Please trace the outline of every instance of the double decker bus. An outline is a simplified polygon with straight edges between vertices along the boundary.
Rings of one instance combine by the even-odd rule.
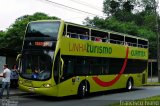
[[[83,97],[90,93],[95,92],[110,90],[116,89],[125,88],[129,91],[134,87],[139,86],[146,83],[148,74],[147,70],[148,70],[147,62],[148,60],[148,40],[143,38],[138,37],[120,33],[107,30],[98,29],[80,25],[68,22],[61,20],[46,20],[42,21],[35,21],[28,24],[24,38],[21,54],[18,55],[20,71],[19,84],[19,88],[24,91],[28,92],[32,92],[48,96],[52,96],[61,97],[71,95],[78,95],[79,97]]]

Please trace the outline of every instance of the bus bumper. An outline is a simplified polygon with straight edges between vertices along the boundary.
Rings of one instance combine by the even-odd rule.
[[[43,87],[37,88],[23,85],[19,85],[19,89],[22,91],[30,93],[35,93],[44,95],[49,96],[57,96],[58,92],[56,87],[44,88],[46,87],[41,88]]]

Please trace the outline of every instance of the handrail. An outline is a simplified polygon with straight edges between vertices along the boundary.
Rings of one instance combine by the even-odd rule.
[[[135,43],[122,41],[120,40],[110,39],[106,37],[102,37],[104,38],[96,36],[91,36],[83,34],[79,34],[75,33],[67,32],[67,35],[64,35],[67,37],[80,39],[85,40],[90,40],[98,42],[102,42],[111,43],[124,45],[131,46],[135,47],[148,48],[148,45],[139,44]],[[75,36],[72,36],[73,35]]]
[[[117,43],[114,44],[120,44],[124,45],[125,44],[124,41],[117,40],[111,39],[110,38],[110,43],[112,43],[112,41]]]

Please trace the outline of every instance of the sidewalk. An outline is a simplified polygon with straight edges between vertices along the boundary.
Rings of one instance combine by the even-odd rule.
[[[20,91],[17,87],[17,89],[10,88],[10,96],[17,96],[31,94],[26,92]],[[3,95],[6,96],[7,94],[7,92],[5,88]]]
[[[158,77],[152,76],[154,77],[148,77],[147,82],[158,82]]]

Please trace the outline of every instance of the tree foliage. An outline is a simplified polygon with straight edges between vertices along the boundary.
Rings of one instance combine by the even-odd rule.
[[[25,15],[20,17],[16,19],[15,23],[14,23],[8,28],[6,32],[0,32],[0,48],[5,48],[18,50],[18,52],[21,48],[22,43],[24,34],[25,34],[26,27],[29,22],[31,21],[42,20],[46,20],[51,19],[49,20],[59,19],[56,17],[52,17],[47,15],[47,14],[36,12],[38,13],[36,13],[32,15]],[[4,37],[1,37],[2,36]]]

